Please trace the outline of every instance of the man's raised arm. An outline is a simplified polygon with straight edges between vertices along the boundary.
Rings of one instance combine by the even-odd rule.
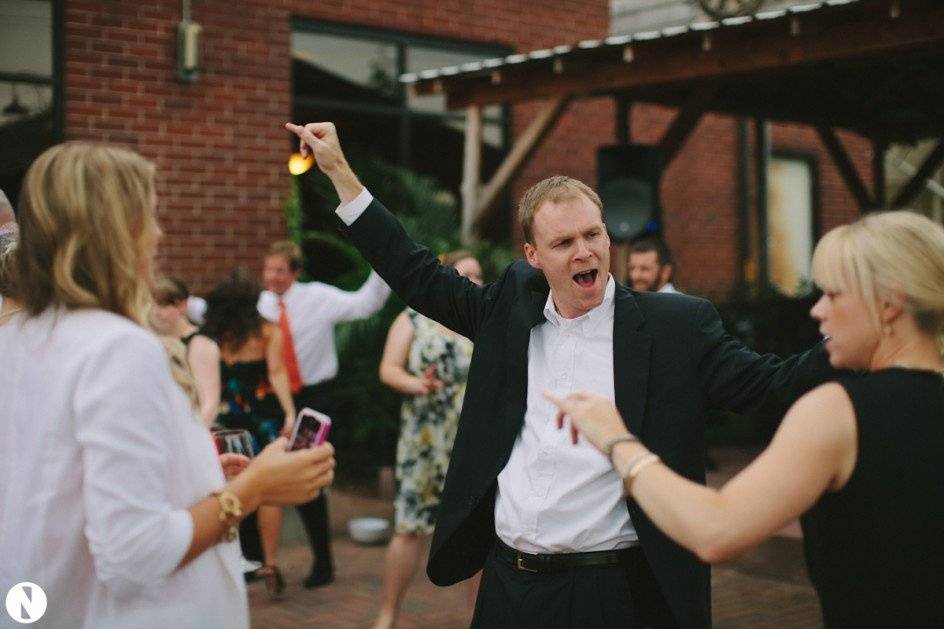
[[[494,285],[483,288],[458,275],[454,269],[442,266],[427,248],[414,242],[396,218],[381,205],[361,184],[345,159],[334,124],[325,122],[304,125],[286,124],[286,128],[299,137],[302,154],[312,156],[321,171],[329,177],[342,203],[336,212],[347,228],[344,232],[375,270],[399,297],[416,310],[473,340],[492,302],[485,297],[489,291],[498,290]]]
[[[299,136],[300,142],[300,151],[303,156],[312,156],[319,169],[330,179],[338,194],[342,205],[346,205],[352,201],[362,192],[364,188],[348,164],[342,151],[334,124],[329,122],[309,123],[303,126],[290,123],[286,123],[285,128]]]

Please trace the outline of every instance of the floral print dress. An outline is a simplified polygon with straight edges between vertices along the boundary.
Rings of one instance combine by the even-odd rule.
[[[411,309],[406,310],[414,329],[414,334],[406,370],[416,377],[423,378],[430,366],[435,367],[436,377],[445,384],[440,390],[428,395],[410,396],[404,400],[401,413],[401,427],[397,449],[396,477],[398,485],[395,507],[396,532],[429,534],[433,532],[436,512],[456,433],[473,346],[470,340],[445,330],[434,322]]]

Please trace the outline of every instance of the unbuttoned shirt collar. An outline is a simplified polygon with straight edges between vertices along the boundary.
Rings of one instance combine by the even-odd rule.
[[[604,299],[599,305],[584,314],[572,319],[564,318],[557,310],[553,300],[553,291],[550,292],[546,301],[543,313],[547,321],[563,330],[574,330],[584,334],[590,334],[602,321],[612,321],[612,317],[615,291],[615,281],[612,276],[608,274],[608,279],[604,294]]]

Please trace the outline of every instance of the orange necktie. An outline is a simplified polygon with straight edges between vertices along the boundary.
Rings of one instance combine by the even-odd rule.
[[[283,339],[283,351],[284,361],[288,374],[292,393],[296,394],[300,391],[302,384],[298,362],[294,347],[293,339],[285,306],[284,301],[279,299],[279,326],[281,330]]]

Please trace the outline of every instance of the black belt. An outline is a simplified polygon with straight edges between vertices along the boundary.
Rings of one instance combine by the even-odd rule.
[[[638,546],[616,550],[553,554],[534,554],[521,552],[507,545],[498,539],[496,545],[496,551],[498,556],[511,564],[520,571],[540,573],[559,571],[581,566],[599,566],[623,564],[634,559],[641,550]]]

